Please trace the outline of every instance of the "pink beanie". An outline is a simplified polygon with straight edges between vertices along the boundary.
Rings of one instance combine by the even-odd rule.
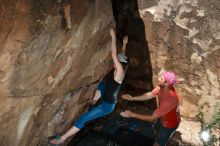
[[[176,84],[177,83],[176,76],[173,72],[171,72],[167,71],[162,74],[162,75],[170,87],[171,86],[172,86]]]

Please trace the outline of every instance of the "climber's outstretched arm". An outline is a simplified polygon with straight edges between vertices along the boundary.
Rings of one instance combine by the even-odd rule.
[[[120,82],[122,82],[124,76],[124,72],[123,67],[119,60],[117,55],[116,42],[116,37],[115,30],[112,28],[111,27],[110,34],[112,39],[111,44],[111,53],[114,64],[115,70],[116,70],[115,75],[114,77],[115,81]]]

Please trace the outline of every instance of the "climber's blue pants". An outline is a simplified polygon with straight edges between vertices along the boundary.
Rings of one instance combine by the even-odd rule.
[[[83,128],[85,123],[92,120],[96,119],[100,117],[102,117],[109,114],[114,110],[115,104],[110,104],[103,101],[102,102],[102,103],[96,107],[89,111],[85,113],[76,121],[74,126],[80,129],[82,129]]]
[[[81,116],[80,117],[75,123],[74,126],[80,129],[82,129],[86,123],[90,121],[104,116],[109,114],[114,110],[115,104],[112,104],[102,101],[98,106],[93,108],[87,112],[85,113]],[[106,88],[106,82],[105,84],[102,80],[102,82],[100,82],[97,88],[101,93],[101,97],[103,96]]]

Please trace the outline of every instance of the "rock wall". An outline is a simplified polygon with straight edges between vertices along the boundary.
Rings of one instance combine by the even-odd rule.
[[[0,81],[0,145],[9,146],[46,145],[48,136],[65,131],[71,124],[72,120],[79,116],[86,108],[98,80],[104,76],[112,65],[109,57],[110,43],[109,28],[113,21],[111,0],[88,0],[84,1],[62,0],[51,1],[47,0],[0,0]],[[206,107],[209,112],[206,116],[207,122],[211,117],[213,108],[220,99],[220,22],[220,2],[216,0],[175,0],[159,1],[153,0],[149,1],[143,0],[112,0],[115,18],[117,25],[117,34],[120,41],[124,35],[130,36],[126,54],[131,58],[131,65],[128,71],[125,90],[137,94],[153,89],[152,74],[155,86],[157,75],[162,68],[175,71],[180,81],[177,88],[181,97],[181,115],[189,120],[180,125],[180,130],[191,135],[198,135],[200,125],[196,123],[199,106],[206,102]],[[190,131],[189,125],[194,125],[194,132]],[[193,137],[187,137],[183,134],[182,138],[188,140]],[[194,136],[194,141],[199,141],[199,136]],[[119,9],[117,2],[124,5]]]
[[[148,45],[148,41],[146,40],[145,27],[144,22],[139,14],[139,10],[137,1],[133,0],[112,0],[113,9],[113,13],[116,21],[117,31],[117,36],[118,40],[122,40],[123,36],[128,35],[128,43],[126,49],[126,53],[125,53],[128,57],[130,61],[128,69],[125,77],[124,84],[124,88],[121,90],[133,95],[139,95],[152,90],[153,88],[152,75],[153,77],[152,69],[150,53]],[[156,99],[149,100],[151,101],[142,102],[147,108],[152,109],[156,109]]]
[[[181,110],[182,116],[188,119],[190,124],[181,128],[183,132],[193,135],[191,138],[196,139],[195,144],[199,141],[198,137],[199,123],[195,128],[194,126],[195,131],[191,131],[189,127],[191,125],[197,125],[194,123],[197,119],[197,115],[199,111],[199,107],[206,102],[206,110],[205,112],[206,122],[210,120],[213,114],[213,110],[216,104],[220,102],[220,68],[219,64],[220,60],[220,1],[216,0],[212,0],[208,1],[204,0],[165,0],[167,1],[159,0],[160,1],[153,0],[151,1],[139,0],[138,3],[140,15],[144,21],[146,33],[146,37],[150,51],[153,70],[154,80],[156,82],[157,75],[162,68],[176,72],[179,79],[179,84],[178,88],[181,98]],[[187,122],[183,122],[184,125]]]
[[[0,0],[0,42],[1,46],[0,53],[0,146],[33,145],[46,145],[47,141],[47,137],[60,132],[69,127],[73,119],[79,115],[86,107],[86,103],[90,100],[96,84],[99,79],[110,69],[111,65],[109,53],[110,51],[110,43],[109,26],[112,24],[113,18],[112,14],[111,1],[107,0],[70,1],[54,0],[56,1],[32,0]]]

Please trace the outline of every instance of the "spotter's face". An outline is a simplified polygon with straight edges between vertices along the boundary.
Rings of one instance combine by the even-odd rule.
[[[158,78],[158,85],[161,86],[165,86],[166,84],[166,82],[163,76],[161,75],[159,75]]]

